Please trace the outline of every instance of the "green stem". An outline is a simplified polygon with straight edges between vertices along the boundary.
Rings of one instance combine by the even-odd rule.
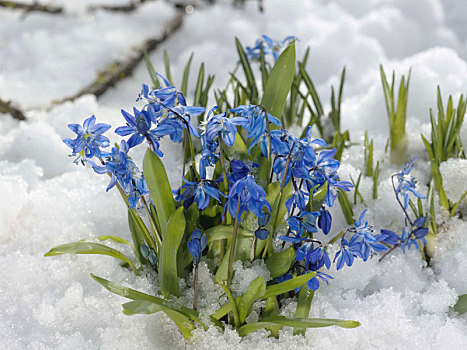
[[[155,238],[157,246],[157,249],[156,251],[157,253],[162,246],[162,240],[157,229],[149,208],[147,203],[144,197],[142,196],[141,195],[142,202],[145,209],[147,213],[153,234]]]
[[[224,189],[225,193],[223,194],[228,195],[229,191],[228,181],[225,166],[225,161],[222,146],[221,132],[219,130],[218,134],[219,146],[220,158],[220,162],[223,179]],[[226,240],[224,239],[222,240],[221,241],[221,260],[224,256],[225,252]],[[227,212],[225,216],[224,216],[222,224],[224,225],[227,223],[231,224],[230,223],[229,216],[228,218]],[[225,200],[223,200],[223,205],[225,205]]]
[[[231,242],[230,252],[228,264],[227,286],[230,289],[232,277],[232,267],[234,260],[234,256],[236,240],[238,228],[238,224],[239,222],[238,217],[240,210],[240,205],[241,203],[240,196],[238,196],[237,203],[236,215],[234,225],[232,237]]]
[[[196,310],[197,310],[197,289],[198,271],[198,261],[196,261],[194,267],[194,288],[193,305],[193,309]]]

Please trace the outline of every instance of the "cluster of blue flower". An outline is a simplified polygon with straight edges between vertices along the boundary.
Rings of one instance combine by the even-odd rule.
[[[265,35],[263,35],[261,39],[257,39],[253,47],[246,47],[246,55],[249,60],[261,60],[261,47],[262,47],[264,55],[272,55],[275,61],[278,59],[279,55],[283,48],[287,46],[291,41],[298,39],[294,36],[287,36],[284,40],[280,41],[276,41]]]
[[[340,191],[348,191],[353,187],[350,182],[340,180],[337,173],[340,164],[334,157],[337,149],[330,149],[324,140],[312,138],[310,126],[303,138],[296,138],[286,130],[278,130],[282,123],[261,106],[244,104],[228,111],[235,115],[228,118],[226,113],[214,114],[216,107],[210,110],[204,123],[196,129],[191,123],[191,118],[204,112],[205,108],[188,106],[184,97],[165,77],[160,76],[165,86],[151,91],[145,84],[138,98],[146,103],[141,110],[134,108],[133,115],[121,110],[127,125],[118,127],[115,131],[119,136],[130,136],[127,141],[122,140],[119,147],[113,147],[110,153],[102,150],[110,145],[109,139],[102,134],[111,128],[106,124],[97,124],[94,116],[86,119],[83,125],[70,124],[69,128],[77,135],[76,139],[65,139],[64,143],[72,149],[73,154],[78,156],[75,162],[89,162],[96,173],[109,175],[111,179],[107,191],[116,185],[128,195],[129,207],[134,208],[140,199],[150,195],[143,174],[128,156],[129,150],[146,140],[152,150],[160,156],[159,141],[165,136],[178,143],[182,142],[184,133],[201,139],[202,150],[198,178],[184,181],[175,198],[186,208],[196,203],[200,211],[206,210],[212,200],[221,203],[221,197],[225,197],[224,212],[241,222],[243,213],[252,212],[258,219],[258,228],[255,233],[257,239],[264,240],[271,236],[268,228],[272,210],[264,189],[254,179],[259,164],[232,159],[222,168],[222,174],[215,179],[207,179],[207,168],[215,166],[223,157],[222,144],[229,147],[234,145],[237,134],[237,127],[241,127],[249,140],[249,153],[258,143],[263,156],[271,160],[270,178],[280,182],[281,190],[290,183],[292,194],[284,200],[288,213],[288,232],[279,239],[292,244],[296,252],[296,264],[280,280],[291,278],[293,272],[303,273],[315,271],[316,275],[308,283],[308,287],[315,290],[319,287],[319,279],[327,283],[330,276],[320,270],[324,267],[330,270],[331,264],[325,245],[312,237],[320,229],[326,236],[331,232],[332,219],[329,209],[334,203]],[[401,236],[389,230],[383,230],[375,236],[372,226],[364,218],[365,210],[353,227],[345,232],[340,239],[341,248],[333,258],[338,271],[345,265],[351,266],[357,257],[365,261],[375,253],[393,250],[397,247],[418,246],[417,240],[423,240],[429,229],[424,227],[425,218],[421,217],[412,222],[406,211],[410,193],[423,198],[415,189],[416,181],[410,174],[413,161],[392,178],[398,181],[397,188],[393,182],[396,198],[406,216],[406,223]],[[206,238],[198,228],[192,234],[187,248],[198,262],[206,245]],[[310,211],[309,200],[324,190],[326,194],[318,211]],[[278,44],[265,37],[264,41],[273,53]],[[223,192],[219,189],[221,181],[226,185]],[[150,257],[149,249],[144,256]],[[250,49],[250,54],[257,51]]]

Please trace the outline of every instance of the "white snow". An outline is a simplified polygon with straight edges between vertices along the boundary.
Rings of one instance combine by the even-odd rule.
[[[127,317],[120,310],[126,300],[105,290],[90,278],[90,272],[119,284],[150,293],[157,290],[157,280],[153,271],[136,278],[110,257],[81,255],[46,258],[42,255],[57,244],[108,234],[129,238],[125,208],[116,191],[104,192],[109,179],[80,166],[74,166],[62,139],[71,135],[66,124],[80,123],[91,114],[115,127],[123,124],[119,109],[131,109],[143,82],[150,82],[144,64],[100,99],[88,95],[46,110],[53,101],[72,94],[95,79],[97,72],[116,59],[123,59],[147,37],[156,35],[175,12],[170,5],[161,1],[147,2],[132,14],[83,11],[88,4],[123,4],[125,0],[67,1],[42,1],[44,3],[67,6],[66,15],[55,16],[0,8],[0,98],[14,100],[29,113],[27,122],[16,122],[9,115],[0,114],[0,263],[2,270],[0,286],[0,349],[421,349],[467,349],[467,317],[457,315],[450,309],[459,294],[467,293],[467,225],[465,219],[439,217],[440,230],[432,260],[428,267],[418,251],[395,252],[380,263],[375,259],[330,273],[336,278],[316,293],[310,316],[359,320],[362,325],[356,329],[326,328],[309,330],[305,337],[293,336],[290,328],[283,328],[280,339],[268,338],[265,331],[254,332],[242,340],[232,328],[222,333],[213,327],[206,331],[198,329],[190,342],[185,342],[172,322],[163,314]],[[345,152],[341,172],[343,179],[356,178],[363,167],[363,151],[360,139],[366,128],[375,142],[375,159],[383,162],[377,200],[372,200],[372,179],[363,177],[360,189],[366,203],[354,206],[356,214],[369,207],[367,218],[376,228],[401,229],[402,215],[391,191],[390,175],[400,170],[391,164],[383,149],[389,132],[379,74],[379,63],[383,64],[387,74],[394,68],[398,77],[412,69],[408,108],[409,157],[419,156],[414,171],[421,192],[426,193],[431,169],[419,134],[430,135],[429,108],[436,108],[436,86],[440,84],[444,97],[467,92],[467,35],[464,0],[348,0],[328,1],[265,0],[265,14],[258,13],[256,1],[247,2],[245,9],[232,9],[229,0],[194,10],[193,14],[185,17],[183,27],[150,56],[158,70],[163,71],[162,50],[167,48],[172,64],[172,73],[178,83],[190,53],[195,52],[190,80],[192,90],[200,62],[205,61],[207,72],[216,73],[215,87],[222,87],[237,62],[233,37],[238,36],[245,45],[250,45],[263,33],[279,40],[289,34],[298,36],[298,58],[302,55],[307,45],[311,47],[308,69],[325,103],[329,100],[329,84],[336,84],[342,67],[347,67],[343,106],[343,127],[350,130],[352,142],[359,143]],[[199,307],[209,315],[227,300],[220,287],[212,281],[207,263],[201,262],[199,274]],[[464,160],[449,160],[441,165],[448,197],[454,201],[466,190],[467,167]],[[165,162],[173,187],[179,184],[182,156],[179,147],[169,142],[161,144]],[[270,279],[267,270],[260,261],[250,268],[236,264],[235,293],[242,293],[250,281],[260,275]],[[183,296],[178,302],[190,306],[192,298],[192,275],[182,282]],[[347,227],[337,205],[333,210],[333,231]],[[292,315],[296,300],[286,300],[281,314]],[[132,153],[136,162],[141,162],[144,148]],[[464,124],[460,138],[467,145],[467,128]],[[111,141],[118,142],[116,134]]]

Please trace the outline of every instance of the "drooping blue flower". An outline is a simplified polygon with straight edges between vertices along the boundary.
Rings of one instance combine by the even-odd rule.
[[[118,182],[124,191],[128,196],[128,200],[130,207],[134,208],[139,200],[141,196],[147,195],[149,192],[143,173],[139,170],[135,164],[128,156],[129,147],[126,141],[122,140],[119,148],[113,146],[111,153],[105,154],[103,160],[105,164],[99,165],[90,160],[90,162],[95,172],[99,174],[103,174],[107,173],[111,175],[111,180],[106,190],[108,191],[115,186]]]
[[[407,209],[409,201],[409,193],[413,194],[417,197],[423,199],[426,197],[415,190],[416,185],[417,181],[410,173],[413,168],[413,164],[417,158],[415,158],[404,167],[402,171],[394,175],[397,179],[398,182],[397,187],[395,190],[396,196],[399,202],[400,202],[399,194],[403,197],[403,203],[404,209]]]
[[[193,257],[193,260],[197,263],[198,263],[201,257],[203,250],[206,248],[207,244],[207,239],[206,235],[202,233],[200,229],[195,229],[191,235],[191,240],[187,242],[188,249],[190,253]]]
[[[209,111],[205,125],[205,133],[207,142],[212,142],[218,138],[219,132],[222,139],[225,144],[230,147],[234,144],[237,131],[236,125],[240,125],[241,121],[241,117],[234,119],[227,118],[225,112],[217,115],[213,115],[213,111],[219,107],[215,106]]]
[[[255,237],[261,240],[265,240],[269,236],[269,232],[268,230],[263,228],[260,228],[255,231]]]
[[[248,173],[248,175],[236,181],[230,188],[226,205],[230,215],[234,218],[236,217],[237,209],[239,205],[238,219],[241,223],[241,217],[242,213],[251,211],[256,217],[263,217],[263,207],[265,207],[271,212],[271,207],[269,203],[266,199],[266,194],[263,188],[256,183],[252,175]]]
[[[218,151],[217,153],[218,145],[216,142],[208,142],[206,139],[206,135],[201,135],[201,146],[202,144],[201,158],[199,164],[199,170],[201,178],[204,179],[206,178],[206,169],[215,165],[220,158],[220,154]]]
[[[323,281],[324,282],[328,285],[329,285],[328,279],[334,279],[334,277],[333,277],[328,274],[318,271],[316,271],[316,275],[307,282],[307,286],[311,289],[315,291],[320,287],[320,283],[319,280]]]
[[[330,213],[323,205],[320,211],[320,215],[318,219],[318,226],[323,232],[326,236],[330,231],[332,223],[332,218]]]
[[[292,216],[287,219],[288,224],[291,231],[298,233],[299,237],[303,235],[303,230],[304,230],[310,233],[314,233],[318,231],[316,225],[316,220],[319,216],[318,212],[301,211],[299,215]]]
[[[294,192],[292,196],[286,200],[285,204],[288,211],[290,213],[292,212],[293,208],[297,208],[301,211],[304,211],[308,202],[308,193],[302,190],[299,190]]]
[[[241,105],[233,109],[228,110],[241,116],[232,118],[232,120],[236,125],[240,125],[247,130],[249,139],[253,139],[250,144],[249,151],[259,142],[264,135],[267,130],[267,120],[271,123],[278,126],[281,126],[281,122],[277,118],[266,112],[267,114],[267,119],[266,118],[265,111],[258,106],[254,105],[245,106],[247,105]]]
[[[71,148],[74,155],[80,154],[79,160],[83,163],[88,159],[94,157],[101,157],[102,153],[101,148],[109,147],[109,139],[102,134],[110,129],[110,125],[102,123],[96,123],[96,117],[93,115],[84,121],[83,126],[76,124],[69,124],[68,127],[78,136],[74,139],[67,138],[62,141]],[[78,160],[74,161],[78,163]]]
[[[227,175],[228,177],[229,182],[234,183],[252,173],[254,169],[259,167],[259,164],[251,162],[246,163],[242,161],[237,159],[232,159],[230,163],[231,172]]]
[[[220,203],[220,199],[219,196],[224,196],[224,194],[212,185],[211,181],[202,179],[201,181],[197,182],[192,182],[185,180],[182,186],[184,190],[181,194],[181,199],[185,208],[188,208],[193,202],[197,203],[199,210],[203,210],[207,208],[212,197]]]
[[[154,267],[157,267],[157,263],[158,261],[157,256],[154,250],[155,249],[150,248],[145,244],[141,244],[140,247],[140,252],[143,257],[148,260],[150,264]]]
[[[331,262],[325,248],[321,245],[314,247],[314,242],[304,242],[296,251],[296,260],[299,261],[305,260],[304,265],[305,263],[305,268],[310,269],[308,268],[318,271],[324,264],[328,270],[331,266]]]

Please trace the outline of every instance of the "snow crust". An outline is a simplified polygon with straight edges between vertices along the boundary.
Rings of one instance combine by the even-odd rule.
[[[150,82],[143,64],[132,77],[124,80],[98,101],[92,95],[57,106],[50,110],[30,108],[28,122],[18,122],[0,113],[0,265],[3,273],[0,281],[0,349],[275,349],[467,349],[467,317],[455,314],[451,309],[460,294],[467,293],[467,223],[461,218],[448,219],[440,214],[440,231],[429,267],[417,251],[395,252],[380,263],[375,259],[330,273],[336,278],[316,293],[310,316],[359,320],[362,325],[356,329],[326,328],[309,330],[305,337],[293,336],[290,328],[283,328],[280,339],[268,338],[265,331],[254,332],[242,340],[232,328],[222,333],[214,327],[207,331],[197,330],[193,339],[186,344],[173,323],[163,314],[127,317],[120,312],[124,299],[105,290],[90,278],[91,273],[144,292],[156,293],[158,280],[151,270],[137,278],[110,257],[94,256],[65,256],[46,258],[42,254],[58,244],[110,234],[129,238],[125,208],[115,191],[105,192],[108,179],[73,163],[61,139],[71,135],[66,124],[80,122],[91,114],[115,127],[123,123],[119,109],[132,107],[142,82]],[[341,177],[356,179],[363,166],[363,152],[360,139],[366,128],[375,142],[375,158],[383,163],[377,199],[372,200],[372,180],[364,177],[359,188],[366,202],[355,206],[356,214],[369,207],[367,218],[376,228],[401,229],[402,216],[391,191],[390,176],[400,169],[389,164],[388,156],[383,151],[389,131],[377,66],[382,62],[388,74],[394,68],[399,76],[412,70],[408,109],[409,156],[419,156],[413,174],[419,181],[419,190],[426,194],[430,168],[419,134],[430,135],[428,107],[436,107],[436,85],[441,85],[443,95],[465,93],[467,86],[467,33],[463,0],[391,0],[285,1],[265,1],[265,14],[258,13],[255,2],[248,2],[245,10],[231,9],[226,2],[197,10],[186,18],[183,28],[151,55],[157,69],[163,71],[162,49],[168,49],[175,81],[180,81],[183,67],[191,52],[196,52],[192,67],[197,69],[201,61],[205,61],[207,71],[216,73],[215,86],[223,86],[237,59],[234,53],[234,35],[247,46],[263,33],[277,39],[293,34],[300,39],[297,45],[300,56],[308,44],[311,48],[309,67],[323,101],[328,101],[330,83],[336,84],[342,67],[346,65],[348,73],[344,92],[343,127],[350,130],[352,141],[360,143],[346,151],[342,159]],[[78,10],[67,12],[65,17],[36,14],[23,15],[7,9],[0,9],[0,97],[17,101],[22,107],[48,107],[51,101],[73,93],[94,79],[97,71],[115,59],[126,57],[134,46],[160,30],[161,26],[175,11],[164,2],[148,2],[133,14],[85,13],[75,4]],[[227,301],[220,287],[211,280],[208,262],[201,262],[199,274],[199,308],[208,315]],[[450,160],[441,166],[449,199],[455,201],[466,188],[467,167],[465,161]],[[182,157],[179,147],[167,142],[160,146],[173,187],[179,184]],[[233,288],[236,293],[243,292],[250,281],[260,275],[270,278],[266,267],[259,262],[251,269],[237,263]],[[177,302],[190,306],[192,299],[192,275],[181,282],[183,296]],[[339,208],[333,209],[333,232],[347,227]],[[297,300],[286,300],[282,315],[293,315]],[[141,161],[144,148],[132,153],[136,162]],[[123,0],[102,0],[98,3],[122,4]],[[467,145],[467,129],[464,125],[461,139]],[[255,304],[252,319],[261,305]],[[192,88],[196,77],[194,73],[190,76]]]

